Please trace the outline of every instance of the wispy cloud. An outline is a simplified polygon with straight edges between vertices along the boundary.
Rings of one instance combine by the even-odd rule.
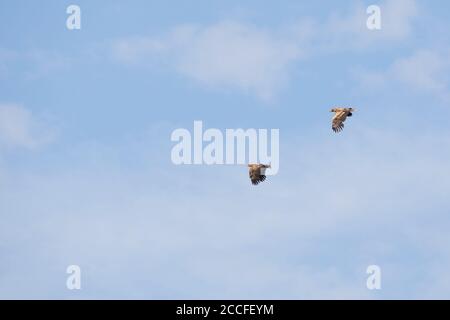
[[[39,120],[27,109],[19,105],[11,104],[0,104],[0,145],[7,147],[21,147],[29,149],[33,149],[46,144],[52,141],[54,137],[54,133],[43,121]]]
[[[164,39],[155,39],[142,37],[120,40],[114,44],[114,56],[121,61],[128,63],[154,63],[155,59],[161,58],[178,72],[208,87],[237,89],[254,94],[264,100],[269,100],[282,88],[289,76],[289,65],[293,62],[302,58],[304,53],[301,47],[301,43],[296,43],[268,30],[243,23],[232,21],[224,21],[209,26],[201,27],[190,25],[176,26]]]
[[[321,45],[325,51],[346,51],[376,49],[381,50],[388,48],[393,44],[404,41],[410,38],[414,30],[414,22],[418,16],[419,10],[416,0],[387,0],[379,4],[381,12],[381,30],[376,30],[372,31],[367,28],[366,23],[368,16],[366,11],[367,6],[360,2],[358,3],[347,12],[336,12],[332,13],[327,21],[320,28],[320,37],[323,41]]]
[[[445,99],[450,101],[450,49],[443,52],[427,50],[419,50],[411,56],[396,61],[388,72],[391,72],[398,80],[415,89],[423,90],[437,95]]]
[[[10,78],[16,75],[28,80],[36,80],[62,70],[68,70],[73,62],[72,58],[60,53],[56,52],[38,49],[31,49],[27,51],[21,51],[4,48],[0,48],[0,77],[6,78]]]
[[[163,65],[207,87],[219,89],[235,89],[255,95],[263,100],[270,100],[275,96],[288,84],[294,64],[318,54],[326,56],[341,51],[348,51],[378,49],[381,44],[394,43],[408,38],[412,31],[414,19],[417,14],[417,6],[415,0],[387,0],[382,4],[383,19],[382,30],[374,32],[367,29],[366,25],[367,15],[365,6],[360,3],[353,7],[347,13],[335,12],[325,21],[309,18],[302,18],[296,23],[276,29],[270,29],[236,21],[221,21],[208,26],[186,25],[175,26],[167,35],[153,36],[137,36],[116,40],[112,47],[113,57],[123,63],[148,66]]]
[[[385,89],[395,84],[399,84],[407,88],[424,93],[430,94],[446,102],[450,100],[450,50],[427,49],[418,50],[408,56],[397,59],[383,71],[357,70],[354,75],[359,79],[364,87],[374,89]]]

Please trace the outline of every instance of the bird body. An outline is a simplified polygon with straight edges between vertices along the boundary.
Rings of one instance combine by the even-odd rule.
[[[265,171],[266,169],[271,167],[269,163],[269,165],[259,164],[250,164],[248,165],[249,169],[249,176],[251,181],[253,185],[257,185],[261,182],[265,181],[266,177],[265,175]]]
[[[338,132],[342,131],[344,127],[344,122],[346,121],[347,117],[351,117],[356,109],[352,108],[334,108],[330,110],[330,112],[334,112],[335,114],[332,119],[332,130],[337,133]]]

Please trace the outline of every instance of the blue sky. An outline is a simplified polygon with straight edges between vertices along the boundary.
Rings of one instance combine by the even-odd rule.
[[[374,1],[320,1],[304,3],[297,1],[163,1],[20,1],[0,2],[0,260],[0,298],[112,298],[211,298],[294,299],[327,298],[389,299],[450,298],[449,212],[450,168],[449,106],[450,102],[450,4],[445,1],[394,0]],[[174,166],[171,161],[171,132],[178,128],[192,129],[194,120],[201,120],[206,128],[275,128],[280,130],[280,171],[256,188],[249,183],[246,170],[238,166]],[[331,131],[329,110],[335,106],[356,106],[357,112],[338,136]],[[378,264],[382,271],[382,291],[369,291],[366,287],[366,266]],[[67,291],[65,269],[74,263],[82,269],[82,290]],[[382,7],[382,30],[368,31],[366,8],[373,3]],[[73,3],[81,6],[81,30],[66,29],[66,7]]]

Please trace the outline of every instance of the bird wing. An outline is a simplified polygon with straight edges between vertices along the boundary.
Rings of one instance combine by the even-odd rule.
[[[266,179],[266,176],[263,174],[261,174],[261,170],[262,166],[260,165],[252,165],[249,169],[249,176],[253,185],[257,185],[258,184]]]
[[[348,113],[348,112],[344,110],[340,110],[336,112],[332,120],[332,128],[334,132],[338,132],[342,131],[344,127],[344,123],[347,117]]]

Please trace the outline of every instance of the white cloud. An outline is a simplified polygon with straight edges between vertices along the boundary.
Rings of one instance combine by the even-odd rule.
[[[334,12],[320,30],[320,37],[324,39],[321,45],[324,52],[333,51],[342,51],[365,50],[372,48],[380,50],[384,48],[389,48],[391,44],[408,39],[411,35],[413,31],[413,24],[418,15],[419,10],[415,0],[387,0],[380,4],[381,14],[381,30],[369,30],[365,24],[369,15],[366,12],[367,6],[362,3],[357,3],[348,13]]]
[[[166,48],[164,43],[151,39],[144,37],[140,37],[136,36],[128,39],[116,41],[113,45],[113,53],[114,57],[122,62],[130,64],[141,63],[147,60],[158,52],[165,51]]]
[[[413,25],[414,19],[418,17],[420,9],[416,1],[417,0],[390,0],[385,2],[381,7],[383,14],[383,24],[382,29],[384,29],[384,36],[390,39],[395,40],[407,37],[411,35],[413,31]]]
[[[168,62],[178,72],[208,87],[237,89],[257,95],[260,99],[269,100],[282,88],[289,76],[289,65],[303,56],[300,44],[264,29],[242,23],[231,21],[226,21],[204,27],[198,27],[190,25],[179,26],[173,29],[169,34],[161,40],[142,37],[138,37],[117,41],[114,45],[114,56],[124,62],[131,63],[152,63],[159,58]]]
[[[280,39],[262,30],[233,22],[225,22],[196,32],[190,41],[193,45],[188,47],[179,61],[178,67],[181,72],[207,85],[239,88],[245,91],[253,92],[263,99],[269,99],[282,87],[288,76],[288,68],[290,63],[300,58],[300,48],[291,42]]]
[[[372,48],[379,50],[380,45],[391,44],[408,38],[412,31],[413,22],[418,10],[415,0],[387,0],[382,5],[382,31],[371,31],[366,28],[366,7],[360,2],[348,14],[335,13],[323,22],[308,18],[301,19],[296,23],[276,29],[269,29],[235,21],[223,21],[207,26],[184,25],[176,26],[167,35],[152,37],[146,36],[132,37],[115,41],[112,47],[114,58],[124,63],[142,65],[164,65],[204,86],[219,89],[234,89],[253,94],[264,100],[271,100],[288,82],[293,64],[316,54],[328,55],[340,51],[366,50]]]
[[[354,72],[355,76],[361,81],[362,86],[368,89],[381,89],[389,87],[396,83],[412,90],[430,94],[444,101],[450,101],[450,50],[428,50],[424,49],[417,51],[406,57],[400,58],[395,61],[383,71],[374,72],[361,69]]]
[[[439,52],[428,50],[421,50],[414,53],[412,56],[398,60],[394,63],[389,72],[397,78],[398,80],[411,87],[433,93],[443,97],[450,98],[450,79],[449,75],[450,71],[450,50],[443,52]]]
[[[49,142],[53,139],[53,133],[46,127],[42,121],[36,119],[30,111],[19,105],[11,104],[0,104],[0,145],[8,147],[21,147],[30,149],[34,149]]]

